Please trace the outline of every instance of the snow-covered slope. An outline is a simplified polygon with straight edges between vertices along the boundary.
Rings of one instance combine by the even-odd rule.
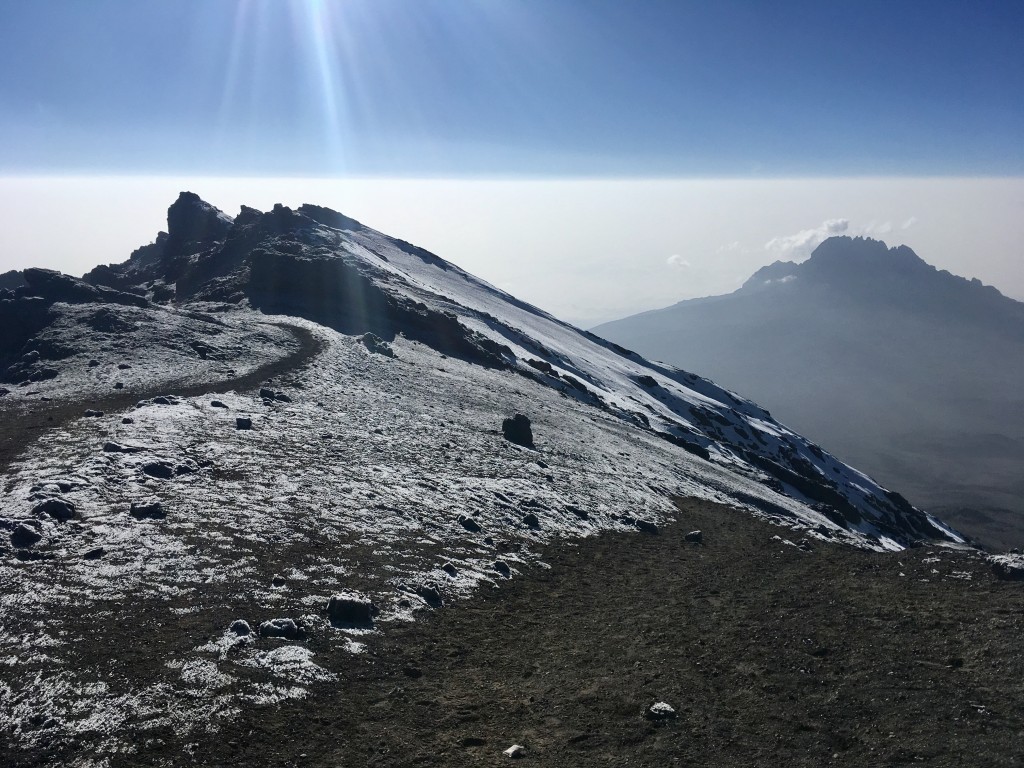
[[[0,501],[0,663],[18,675],[0,674],[0,730],[21,747],[75,739],[101,765],[110,754],[138,751],[164,730],[182,738],[232,717],[240,708],[305,696],[335,674],[317,663],[309,638],[361,650],[360,637],[483,588],[494,589],[540,561],[543,544],[614,529],[649,535],[674,514],[673,495],[728,503],[798,531],[795,535],[893,551],[922,538],[958,542],[957,534],[781,425],[764,410],[700,377],[644,359],[551,318],[433,255],[321,208],[244,210],[232,222],[187,197],[184,206],[214,228],[215,236],[179,236],[174,230],[209,232],[177,218],[144,258],[91,274],[102,290],[49,274],[1,298],[12,314],[26,301],[46,315],[9,367],[0,414],[8,423],[74,401],[80,414],[115,391],[133,396],[44,430],[6,466]],[[372,601],[373,621],[340,621],[326,607],[336,593]],[[533,447],[503,438],[503,419],[518,411],[532,421]],[[272,381],[231,389],[231,376],[265,369],[277,365]],[[281,369],[300,344],[309,353],[300,367]]]

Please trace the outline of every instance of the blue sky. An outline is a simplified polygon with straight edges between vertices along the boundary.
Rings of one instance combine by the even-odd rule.
[[[479,176],[1015,176],[1024,174],[1024,2],[700,2],[644,0],[191,0],[50,0],[30,3],[1,0],[0,22],[0,173],[276,175]]]

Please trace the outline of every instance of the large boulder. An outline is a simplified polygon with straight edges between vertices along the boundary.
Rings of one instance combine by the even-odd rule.
[[[502,431],[505,439],[513,443],[526,447],[533,448],[534,444],[531,423],[529,418],[522,414],[516,413],[513,417],[504,419],[502,426]]]
[[[336,624],[359,626],[372,626],[374,615],[379,611],[369,598],[355,592],[347,591],[332,596],[329,600],[326,608],[329,619]]]

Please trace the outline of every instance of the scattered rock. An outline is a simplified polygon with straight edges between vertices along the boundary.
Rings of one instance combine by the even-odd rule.
[[[642,519],[636,519],[635,524],[636,528],[643,532],[657,535],[660,531],[655,523]]]
[[[151,399],[152,404],[161,405],[177,405],[179,401],[176,397],[169,395],[164,396],[158,396]]]
[[[329,600],[326,609],[331,622],[337,624],[360,626],[372,626],[374,616],[378,613],[378,609],[369,598],[356,592],[349,591],[333,595]]]
[[[275,392],[268,388],[261,388],[259,391],[259,395],[262,399],[267,400],[273,400],[275,397]]]
[[[566,507],[566,511],[570,513],[583,520],[589,519],[589,515],[587,511],[571,505]]]
[[[124,384],[120,382],[118,382],[113,385],[113,389],[117,389],[119,390],[124,388]]]
[[[231,623],[229,630],[240,637],[244,636],[248,636],[252,634],[252,629],[248,622],[242,619],[237,619]]]
[[[15,548],[27,548],[37,543],[42,539],[42,535],[32,527],[23,523],[16,526],[10,537],[11,543]]]
[[[132,368],[133,367],[129,364],[123,363],[120,364],[116,367],[120,370],[127,370]]]
[[[46,514],[60,522],[65,522],[77,517],[76,507],[71,502],[59,497],[53,497],[44,500],[33,508],[33,514],[38,514],[42,513]]]
[[[237,417],[236,420],[236,429],[241,430],[250,430],[252,427],[252,422],[251,418],[245,417]]]
[[[525,757],[526,753],[526,749],[521,745],[515,744],[503,751],[503,755],[511,759],[519,759]]]
[[[121,421],[122,424],[126,425],[135,423],[133,418],[129,417],[123,417]]]
[[[280,618],[267,621],[260,624],[259,631],[260,636],[265,637],[278,637],[292,640],[299,639],[304,636],[304,633],[294,620],[290,618]]]
[[[111,441],[103,443],[102,451],[110,453],[136,453],[142,450],[142,448],[131,446],[127,446]]]
[[[701,530],[695,530],[688,533],[684,535],[684,540],[688,542],[697,544],[701,544],[703,538]]]
[[[548,464],[542,460],[538,459],[536,462],[537,466],[543,469],[545,469],[550,468]]]
[[[645,712],[644,717],[649,720],[656,721],[663,721],[673,719],[677,717],[675,709],[665,702],[656,702],[648,707]]]
[[[506,578],[511,578],[512,573],[508,564],[502,560],[497,560],[493,563],[492,568]]]
[[[214,408],[222,408],[227,409],[228,407],[226,404],[219,400],[212,400],[209,405]]]
[[[104,416],[104,412],[102,411],[92,409],[88,409],[84,411],[84,416],[87,417],[96,418]]]
[[[130,514],[135,518],[139,520],[148,519],[164,519],[166,515],[161,503],[157,500],[148,500],[141,502],[132,502],[130,508]]]
[[[98,360],[94,359],[90,359],[88,362],[88,367],[97,367],[101,364]]]
[[[95,560],[100,559],[105,556],[106,552],[105,548],[101,547],[96,547],[85,552],[82,556],[84,560]]]
[[[55,379],[59,375],[59,371],[52,368],[41,368],[34,371],[29,377],[29,381],[36,382]]]
[[[990,556],[989,559],[994,574],[999,578],[1003,580],[1019,581],[1024,579],[1024,556],[1012,554],[1002,555]]]
[[[416,594],[428,603],[432,607],[436,608],[443,606],[443,599],[439,590],[435,584],[420,584],[415,589]]]
[[[530,419],[525,415],[517,413],[513,417],[504,419],[502,426],[502,431],[505,439],[513,443],[529,448],[533,448],[534,444]]]
[[[536,514],[531,512],[525,515],[522,519],[523,524],[530,528],[535,530],[540,528],[540,523],[539,519]]]
[[[142,466],[143,473],[151,477],[162,479],[171,479],[174,475],[174,467],[170,462],[164,461],[156,461],[147,463]]]
[[[457,575],[458,571],[457,567],[453,563],[449,562],[445,562],[440,568],[448,574],[448,575],[453,577]]]
[[[396,357],[390,344],[384,341],[373,333],[366,333],[362,338],[363,345],[372,353],[391,358]]]
[[[481,531],[481,527],[473,518],[463,515],[459,515],[458,521],[466,530],[473,533],[477,533]]]

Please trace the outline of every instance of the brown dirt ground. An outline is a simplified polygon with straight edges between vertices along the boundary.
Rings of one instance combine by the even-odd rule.
[[[806,553],[771,538],[787,532],[723,506],[681,499],[678,522],[655,534],[611,534],[546,549],[550,569],[539,569],[461,603],[442,608],[417,624],[391,626],[368,642],[368,653],[352,657],[325,636],[308,639],[321,665],[339,674],[338,683],[312,687],[309,699],[245,712],[221,731],[195,744],[190,758],[174,740],[125,758],[115,765],[480,766],[508,763],[500,752],[515,742],[527,746],[524,765],[877,766],[1006,766],[1024,763],[1024,657],[1019,650],[1024,622],[1024,585],[997,581],[980,557],[959,553],[928,563],[939,551],[928,547],[893,555],[861,552],[823,544]],[[648,704],[664,700],[679,712],[676,720],[654,725],[641,716]],[[686,544],[682,535],[693,527],[704,531],[705,545]],[[226,616],[213,620],[219,631]]]

